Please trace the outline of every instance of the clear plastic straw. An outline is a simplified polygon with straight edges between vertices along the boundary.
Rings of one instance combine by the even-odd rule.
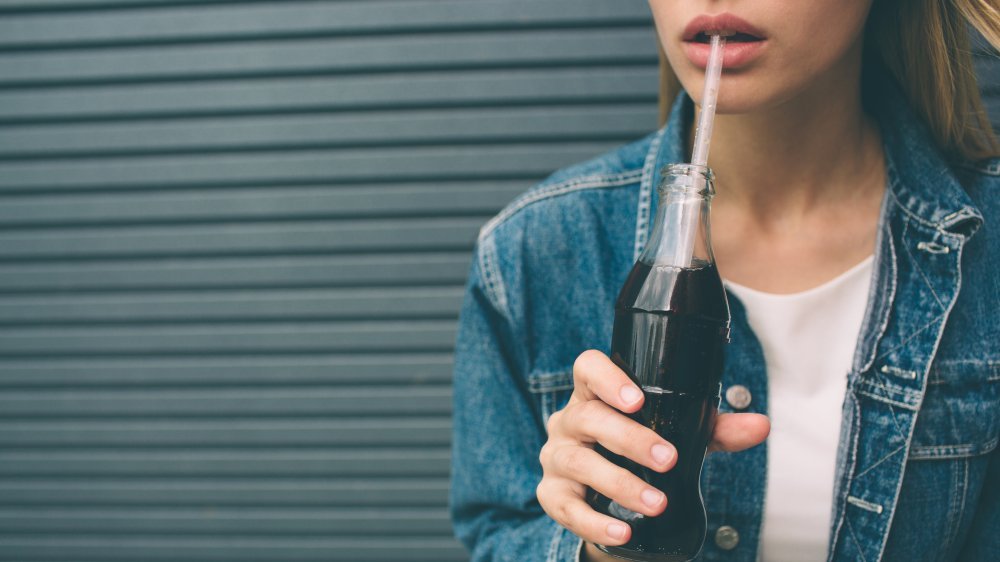
[[[707,166],[707,161],[721,76],[725,37],[715,33],[711,39],[711,49],[706,71],[701,107],[692,154],[692,164],[699,166]],[[674,239],[678,243],[672,253],[678,258],[680,267],[691,267],[700,221],[701,200],[697,198],[686,198],[685,202],[672,207],[679,216],[668,218],[669,224],[676,225],[677,235]],[[692,171],[687,179],[692,187],[701,183],[701,178],[694,177],[699,171]]]
[[[705,166],[707,162],[719,87],[721,79],[722,62],[726,40],[722,35],[716,34],[711,36],[711,50],[706,70],[704,86],[698,124],[696,130],[692,158],[692,165]]]

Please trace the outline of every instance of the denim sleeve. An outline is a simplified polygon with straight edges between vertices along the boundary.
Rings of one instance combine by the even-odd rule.
[[[961,554],[958,559],[970,562],[988,560],[995,560],[1000,550],[1000,455],[1000,449],[995,449],[990,455],[989,465],[972,527]]]
[[[576,560],[581,540],[561,527],[545,514],[536,499],[535,489],[542,476],[538,453],[546,437],[538,409],[534,405],[520,368],[517,330],[511,326],[507,314],[499,310],[483,287],[478,258],[474,257],[460,316],[455,354],[454,379],[454,419],[450,507],[455,533],[471,552],[473,561],[552,562],[571,562]]]

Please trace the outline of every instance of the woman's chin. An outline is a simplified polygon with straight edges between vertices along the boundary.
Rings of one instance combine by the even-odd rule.
[[[751,113],[765,109],[774,104],[774,96],[764,94],[758,90],[746,87],[740,88],[735,87],[728,89],[723,85],[720,89],[716,106],[716,114],[738,114]],[[700,108],[701,102],[701,84],[699,83],[695,89],[685,89]]]

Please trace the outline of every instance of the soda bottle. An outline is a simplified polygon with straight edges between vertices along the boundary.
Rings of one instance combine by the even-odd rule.
[[[616,464],[624,467],[667,495],[667,507],[661,515],[652,518],[629,510],[590,488],[585,497],[592,509],[628,523],[632,529],[631,541],[621,546],[599,546],[601,550],[626,560],[668,562],[693,560],[700,551],[706,535],[706,514],[700,488],[701,470],[719,406],[724,346],[728,342],[730,317],[727,299],[711,250],[709,218],[711,198],[714,194],[713,177],[709,167],[690,164],[675,164],[664,168],[664,178],[658,189],[659,203],[650,240],[629,274],[616,300],[611,351],[611,358],[643,391],[645,400],[641,409],[629,417],[653,430],[676,447],[678,454],[676,466],[665,473],[656,472],[596,445],[596,450]]]

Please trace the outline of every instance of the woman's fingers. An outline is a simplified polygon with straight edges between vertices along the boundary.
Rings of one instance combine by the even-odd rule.
[[[621,411],[630,413],[638,410],[641,406],[644,397],[642,392],[628,377],[624,372],[612,362],[608,356],[597,350],[588,350],[578,356],[573,366],[574,384],[574,396],[577,400],[584,401],[599,399]]]
[[[583,501],[583,488],[570,481],[559,478],[551,478],[540,483],[536,492],[543,508],[549,516],[578,536],[588,542],[612,546],[624,544],[630,538],[631,530],[628,525],[614,518],[597,513]]]
[[[770,423],[768,418],[762,414],[744,413],[729,413],[721,414],[717,417],[712,441],[709,448],[710,451],[736,452],[752,447],[764,441],[770,432]]]
[[[557,475],[590,487],[628,509],[632,511],[651,516],[659,515],[666,507],[667,499],[664,494],[627,470],[612,463],[592,449],[572,444],[567,444],[553,450],[551,458],[552,468]]]
[[[598,443],[617,455],[625,456],[635,462],[660,472],[664,472],[674,466],[677,456],[675,448],[654,431],[630,419],[599,400],[590,400],[567,408],[558,418],[563,434],[575,438],[580,442],[591,445]]]

